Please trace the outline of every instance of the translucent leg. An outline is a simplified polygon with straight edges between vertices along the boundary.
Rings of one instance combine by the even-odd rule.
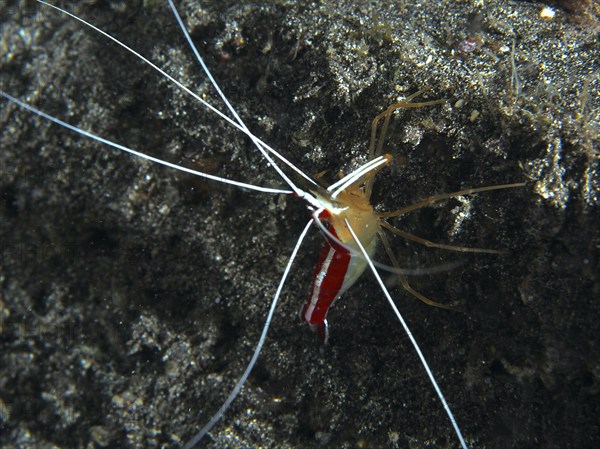
[[[443,304],[430,299],[410,286],[409,282],[405,276],[399,273],[397,273],[398,278],[403,288],[409,293],[426,304],[432,306],[450,310],[456,310],[456,304]],[[398,261],[392,250],[388,240],[384,232],[379,231],[379,236],[385,248],[387,254],[395,268],[400,269]]]
[[[505,251],[492,249],[480,248],[474,248],[461,246],[436,243],[399,229],[385,221],[381,220],[380,222],[381,226],[393,233],[407,240],[413,241],[430,248],[436,248],[458,252],[471,253],[477,253],[500,254],[505,253]]]
[[[470,195],[482,192],[510,188],[521,187],[525,185],[525,183],[512,183],[510,184],[505,184],[474,188],[465,189],[447,194],[440,194],[431,196],[417,202],[409,206],[394,211],[379,213],[380,218],[389,218],[399,216],[430,205],[442,201],[456,197],[466,195]]]
[[[375,117],[372,122],[371,127],[371,134],[369,150],[369,160],[381,154],[389,123],[392,113],[396,110],[402,108],[418,108],[441,104],[445,102],[445,100],[437,100],[413,103],[412,100],[423,93],[430,90],[430,88],[426,87],[411,95],[404,100],[390,105],[386,110]],[[378,139],[377,136],[377,127],[382,118],[385,119]]]

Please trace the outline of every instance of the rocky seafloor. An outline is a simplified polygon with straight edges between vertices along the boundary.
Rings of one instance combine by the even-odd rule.
[[[439,273],[409,278],[414,287],[439,302],[458,303],[456,312],[429,307],[406,294],[392,275],[385,276],[396,302],[418,340],[456,416],[470,448],[591,448],[600,446],[600,318],[598,269],[600,184],[599,178],[600,58],[598,2],[470,1],[426,2],[178,2],[182,17],[219,83],[252,131],[310,174],[324,171],[330,181],[366,162],[370,121],[390,103],[428,86],[424,99],[447,99],[445,104],[397,113],[384,146],[396,162],[377,176],[373,200],[380,210],[392,210],[433,194],[486,185],[526,181],[525,187],[464,197],[418,211],[393,224],[436,242],[508,250],[504,255],[459,254],[392,239],[403,267],[459,266]],[[204,181],[122,154],[37,117],[1,99],[0,446],[7,448],[179,448],[219,407],[248,362],[284,266],[310,213],[298,199],[248,192]],[[244,390],[201,448],[458,448],[457,438],[414,352],[372,276],[367,273],[331,310],[332,344],[323,348],[297,314],[307,296],[322,238],[315,230],[295,263],[261,357]],[[249,141],[118,46],[75,21],[31,1],[2,2],[1,90],[68,122],[125,145],[195,169],[264,186],[283,185]],[[59,3],[142,53],[212,103],[218,103],[164,1]]]

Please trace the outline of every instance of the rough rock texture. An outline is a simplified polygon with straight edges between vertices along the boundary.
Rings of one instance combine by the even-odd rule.
[[[438,274],[411,278],[414,286],[438,301],[460,303],[457,312],[428,307],[408,295],[387,275],[392,294],[422,346],[471,448],[599,448],[600,380],[598,248],[599,244],[599,2],[554,2],[552,15],[543,3],[487,0],[428,2],[195,2],[178,2],[182,16],[218,82],[253,131],[310,174],[326,170],[330,180],[366,161],[370,120],[393,101],[429,85],[425,99],[447,98],[442,106],[399,112],[385,146],[397,162],[378,176],[374,199],[381,209],[394,209],[429,195],[474,186],[526,181],[524,188],[486,193],[418,211],[395,224],[434,241],[511,250],[505,255],[458,255],[396,240],[394,245],[405,267],[431,267],[460,260],[461,266]],[[2,99],[1,104],[0,445],[5,448],[79,448],[180,447],[220,406],[249,359],[286,260],[309,214],[299,200],[247,192],[195,179],[123,154],[54,125]],[[315,232],[302,251],[286,288],[263,354],[245,389],[202,448],[413,448],[458,447],[457,439],[413,351],[370,274],[365,275],[331,310],[332,344],[324,349],[296,315],[307,294],[322,238]],[[2,90],[70,123],[136,149],[203,171],[263,185],[282,185],[247,140],[116,45],[77,22],[30,1],[2,2]],[[164,2],[85,1],[71,10],[130,45],[214,103],[219,105]]]

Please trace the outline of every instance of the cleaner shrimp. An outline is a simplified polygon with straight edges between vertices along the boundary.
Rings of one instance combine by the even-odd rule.
[[[127,197],[131,204],[126,213],[131,215],[125,219],[130,218],[138,214],[140,209],[146,208],[150,209],[154,207],[155,211],[150,213],[155,219],[169,221],[170,206],[166,206],[164,200],[170,196],[172,197],[177,196],[177,193],[172,191],[172,186],[168,186],[165,193],[156,193],[156,191],[165,188],[161,186],[161,181],[157,181],[158,172],[156,168],[149,168],[146,164],[142,163],[136,168],[124,170],[128,171],[132,170],[145,173],[150,172],[154,173],[144,175],[140,181],[136,182],[136,185],[128,190]],[[163,352],[163,347],[171,345],[178,346],[179,343],[168,337],[168,332],[165,331],[161,332],[154,330],[154,334],[149,330],[153,328],[152,321],[155,317],[155,314],[143,315],[137,318],[136,324],[132,328],[132,334],[140,333],[136,336],[142,339],[138,344],[128,348],[129,354],[133,354],[135,357],[152,359]],[[235,196],[226,196],[217,200],[210,200],[220,209],[223,221],[227,224],[220,233],[215,229],[211,230],[214,233],[213,238],[218,238],[222,239],[229,235],[234,234],[231,226],[240,226],[240,224],[236,225],[231,216],[228,216],[231,203],[238,203],[237,199],[241,194],[235,194]],[[91,224],[87,230],[91,234],[89,241],[91,245],[101,244],[105,246],[99,250],[100,254],[100,259],[106,258],[107,255],[110,256],[113,249],[110,235],[106,235],[108,229],[101,226],[93,226]],[[193,171],[205,173],[208,171],[213,171],[212,167],[216,164],[222,163],[224,170],[220,171],[218,175],[212,175],[210,172],[208,177],[213,176],[215,181],[220,182],[224,182],[222,175],[222,171],[226,172],[227,178],[234,177],[229,171],[229,165],[222,162],[222,158],[218,154],[211,157],[196,157],[194,167],[202,169]],[[186,281],[186,285],[180,286],[178,291],[186,294],[186,300],[178,302],[178,306],[184,309],[174,312],[168,312],[172,315],[169,321],[174,320],[173,322],[180,320],[190,311],[195,307],[189,303],[193,300],[192,295],[197,289],[193,282],[187,283]],[[190,372],[182,374],[180,372],[183,368],[171,366],[179,361],[176,357],[182,357],[181,352],[185,348],[179,347],[175,349],[171,348],[172,352],[167,355],[166,353],[162,355],[162,359],[165,364],[166,370],[171,370],[176,373],[180,373],[184,381],[185,388],[189,388],[192,381]],[[90,155],[83,156],[85,165],[90,165],[94,164],[105,165],[105,173],[114,173],[119,176],[123,176],[123,170],[120,163],[115,165],[107,160],[109,156],[101,155],[97,152],[96,156]],[[145,408],[143,404],[138,404],[134,394],[130,391],[126,393],[118,393],[112,396],[113,404],[118,404],[122,401],[130,405],[124,407],[134,414],[139,413],[140,417],[146,413],[141,409]],[[272,178],[264,178],[260,175],[254,182],[241,184],[241,187],[250,187],[254,186],[269,193],[274,193],[280,195],[291,192],[288,188],[281,189],[276,187],[264,186],[267,184],[273,184]],[[139,265],[142,277],[147,279],[149,275],[145,270],[152,270],[151,275],[155,275],[157,270],[156,268],[149,269],[141,255],[136,255],[135,260],[131,260],[132,254],[119,254],[118,258],[126,259],[126,263],[135,264],[137,258],[141,258]],[[214,289],[210,288],[201,295],[204,297],[213,297],[213,303],[215,300],[220,301],[230,300],[227,294],[219,289]],[[233,333],[238,332],[235,328],[240,321],[247,319],[244,315],[244,311],[240,312],[233,312],[228,310],[226,314],[233,314],[232,324],[228,324],[233,328],[222,333],[226,336],[229,331]],[[235,370],[239,371],[239,366],[244,364],[243,360],[247,359],[248,348],[243,348],[236,352],[239,358],[235,368],[226,370],[232,372]],[[366,169],[365,174],[371,177],[365,187],[369,192],[369,196],[372,187],[371,180],[376,170],[380,168],[371,167],[364,163],[360,168]],[[60,119],[53,119],[43,113],[44,107],[29,109],[45,119],[53,120],[65,127],[68,121]],[[253,437],[258,438],[264,430],[264,424],[259,423],[254,425],[250,430],[249,438]],[[127,301],[129,296],[129,291],[113,293],[114,297],[110,298],[112,302],[118,303],[121,301]],[[201,375],[202,367],[197,366],[189,356],[186,361],[188,369],[196,375]],[[213,340],[208,336],[203,335],[201,345],[205,347],[211,345],[222,345],[223,341]],[[259,392],[251,395],[253,401],[259,401],[263,400],[270,395],[272,397],[280,395],[269,393]],[[267,209],[283,211],[284,209],[279,200],[275,199],[268,203]],[[459,440],[462,446],[466,448],[466,443],[463,438],[459,429],[451,415],[448,408],[446,407],[456,431]],[[243,269],[236,268],[230,271],[234,274],[230,274],[226,269],[221,274],[227,277],[242,276]],[[319,199],[315,204],[314,199],[306,198],[309,205],[314,211],[318,211],[323,202]],[[180,154],[184,145],[180,141],[178,145],[174,144],[169,148],[169,152],[173,154]],[[273,224],[269,225],[267,221],[264,232],[267,234],[277,235],[276,230],[278,224]],[[335,438],[325,432],[317,432],[314,438],[330,441]],[[73,173],[66,173],[59,168],[57,171],[56,179],[60,182],[64,182],[64,176],[73,176]],[[208,188],[204,182],[199,182],[191,181],[193,189],[202,191]],[[249,155],[249,157],[255,167],[254,168],[258,167],[261,162],[262,157],[268,157],[264,156]],[[173,399],[184,393],[183,387],[178,387],[181,389],[174,389],[169,391],[169,395]],[[8,99],[24,108],[29,108],[25,103],[20,103],[16,98],[3,93],[3,96]],[[151,307],[160,313],[164,313],[166,310],[170,310],[168,306],[164,305],[157,306],[155,302]],[[209,256],[215,261],[229,257],[231,254],[222,254],[214,253]],[[141,228],[136,230],[138,232],[143,232],[158,225],[152,223],[145,223]],[[391,115],[391,110],[380,117],[384,122],[384,127],[388,127],[388,122]],[[362,183],[366,178],[359,176],[351,180],[350,184],[346,185],[346,188],[358,183],[359,179]],[[98,441],[102,440],[102,432],[103,426],[99,426],[94,437]],[[300,189],[295,191],[295,195],[301,197],[312,192],[309,190],[304,190]],[[109,211],[120,208],[117,204],[111,203],[110,198],[106,203]],[[204,261],[199,264],[202,268],[211,271],[211,261]],[[301,299],[297,298],[297,294],[291,295],[288,292],[288,302],[293,298],[296,302],[304,300],[305,292]],[[278,405],[281,398],[271,400],[276,411],[282,409],[282,406]],[[194,416],[198,416],[198,410],[194,410],[193,403],[187,402],[187,406],[191,411]],[[206,416],[210,411],[210,407],[206,404],[202,406],[202,416]],[[207,321],[209,327],[219,325],[223,325],[223,323],[216,323],[210,320],[215,317],[209,317]],[[212,382],[215,385],[222,384],[222,380],[213,380],[202,381],[200,384],[208,383]],[[281,347],[279,335],[274,346],[274,351],[277,352]],[[65,131],[61,138],[69,141],[74,137]],[[195,206],[199,200],[192,196],[186,200]],[[237,128],[242,128],[242,132],[246,131],[251,140],[257,139],[248,133],[244,126],[240,123]],[[192,233],[195,223],[190,220],[187,225],[187,229]],[[78,255],[74,256],[84,260],[90,258],[90,254]],[[286,368],[290,366],[293,359],[293,354],[291,359],[287,357],[285,362]],[[281,259],[285,256],[278,256],[277,266],[281,266],[285,265]],[[280,318],[283,320],[294,320],[288,311],[286,316]],[[513,185],[493,186],[488,189],[506,187],[513,187],[518,184],[511,184]],[[239,251],[247,251],[252,248],[252,244],[245,244],[245,248],[243,248]],[[411,105],[410,98],[400,105],[405,107]],[[172,437],[175,442],[184,442],[185,438],[181,437],[183,440],[178,437]],[[132,139],[139,142],[143,136],[139,135],[134,135]],[[234,151],[235,144],[227,145],[227,151]],[[103,293],[93,293],[91,297],[102,298]],[[191,448],[197,442],[193,440],[185,446]],[[84,173],[86,169],[81,169],[74,176],[80,176]],[[260,292],[260,288],[254,287],[256,290],[253,292],[248,292],[248,294],[256,294]],[[382,166],[389,163],[389,158],[382,159]],[[253,263],[251,258],[250,262],[246,262],[245,269],[252,269],[248,266]],[[168,268],[162,268],[157,271],[164,273],[163,276],[167,272]],[[177,247],[180,243],[175,239],[170,241]],[[102,177],[101,183],[106,182],[106,176],[98,175],[93,175]],[[313,219],[318,223],[319,214],[314,214]],[[291,289],[287,286],[286,290],[298,293],[296,288]],[[223,438],[227,437],[228,432],[236,432],[228,428]],[[134,437],[128,436],[131,442],[132,437],[134,443],[140,443]],[[100,268],[107,269],[103,265],[108,261],[101,261]],[[265,211],[265,205],[259,208],[262,215]],[[358,254],[358,250],[362,251],[363,249],[360,244],[355,249]],[[120,331],[116,331],[117,336],[110,337],[117,339],[123,337],[118,335]],[[410,403],[406,403],[405,411],[410,410]],[[204,101],[205,93],[196,100]],[[294,177],[303,176],[296,172],[292,171]],[[149,304],[144,304],[143,298],[140,304],[142,308]],[[159,297],[162,293],[154,291],[153,294]],[[263,143],[258,143],[257,147],[264,148]],[[380,147],[373,152],[378,153],[382,152]],[[286,369],[284,368],[277,370],[273,370],[280,373]],[[132,250],[129,246],[124,252],[127,253]],[[211,399],[210,404],[213,405],[218,402]],[[83,129],[84,124],[77,126],[79,130]],[[209,238],[203,244],[209,246]],[[269,297],[270,293],[265,293],[262,297]],[[258,312],[252,312],[251,315],[254,318]],[[376,160],[374,153],[369,159]],[[326,234],[329,229],[320,229]],[[152,162],[156,162],[159,158],[151,159]],[[99,157],[99,161],[94,161],[94,157]],[[156,200],[156,195],[160,195],[160,200]],[[70,230],[79,229],[76,225]],[[187,344],[194,339],[182,342]],[[181,122],[185,122],[188,120],[184,117]],[[242,205],[236,204],[236,207],[245,207]],[[212,142],[205,142],[207,147]],[[227,309],[233,307],[232,305],[227,305]],[[202,361],[201,364],[205,363],[210,364],[210,361],[206,362]],[[59,114],[52,112],[53,117]],[[287,217],[287,213],[283,212],[282,215]],[[111,125],[117,127],[118,122]],[[381,133],[385,136],[385,128]],[[273,157],[270,153],[266,153],[269,157]],[[231,158],[237,160],[238,155]],[[326,367],[325,372],[332,369]],[[336,326],[336,331],[341,327],[342,326]],[[425,104],[415,104],[422,107]],[[224,201],[227,204],[217,204]],[[153,235],[156,235],[156,229],[154,229]],[[306,261],[302,258],[301,260],[303,264]],[[271,375],[261,374],[265,376],[271,377]],[[134,243],[133,247],[139,250]],[[288,337],[294,334],[287,334],[287,338]],[[309,360],[315,358],[313,357],[308,357]],[[69,116],[72,113],[67,110]],[[245,298],[239,298],[241,302]],[[137,417],[136,417],[131,421],[136,421]],[[287,172],[282,175],[288,176]],[[343,242],[347,245],[348,240]],[[142,255],[145,250],[141,249]],[[268,288],[269,292],[274,289]],[[260,369],[258,376],[261,376]],[[386,290],[381,282],[381,286]],[[317,362],[317,364],[322,364],[322,362]],[[151,259],[155,256],[150,255]],[[279,334],[283,333],[280,329]],[[77,131],[72,128],[71,131]],[[251,149],[246,151],[250,153]],[[342,179],[348,180],[348,177]],[[345,188],[340,191],[346,191]],[[470,192],[461,192],[465,194]],[[448,195],[453,197],[457,195]],[[171,246],[166,243],[165,246]],[[246,342],[244,346],[249,345]],[[179,346],[185,346],[184,343]],[[342,353],[338,355],[343,357]],[[314,404],[309,407],[315,407]],[[361,441],[359,436],[357,440]],[[160,113],[156,116],[160,117]],[[140,153],[136,155],[142,156]],[[358,239],[357,243],[361,243]],[[208,248],[209,252],[212,248]],[[122,294],[123,298],[119,298]],[[214,391],[211,395],[215,395]],[[430,391],[429,397],[432,395]],[[236,412],[230,411],[232,414]],[[210,103],[213,104],[213,99]],[[235,215],[239,214],[236,211]],[[407,236],[407,233],[402,236]],[[256,276],[256,271],[253,276]],[[390,303],[393,303],[390,298]],[[287,333],[284,330],[283,334]],[[204,385],[205,389],[208,386]],[[339,416],[335,419],[340,419]],[[162,207],[155,207],[159,205]],[[87,137],[91,137],[89,134]],[[201,201],[205,201],[203,198]],[[253,209],[255,206],[251,206]],[[289,206],[291,209],[293,206]],[[409,210],[405,210],[407,213]],[[71,294],[75,294],[73,291]],[[441,399],[441,393],[439,393]]]

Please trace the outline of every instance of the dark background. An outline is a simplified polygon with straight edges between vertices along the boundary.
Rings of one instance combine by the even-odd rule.
[[[434,241],[510,250],[505,256],[452,254],[394,240],[395,249],[405,267],[430,267],[460,260],[462,266],[440,274],[410,278],[415,287],[439,302],[459,302],[459,312],[428,307],[406,294],[388,274],[390,288],[432,367],[471,448],[594,448],[600,444],[598,259],[599,227],[598,125],[599,121],[598,2],[556,2],[554,19],[541,18],[542,2],[484,1],[452,2],[275,2],[185,2],[180,12],[217,80],[254,133],[277,148],[310,175],[326,169],[331,180],[366,161],[370,121],[390,103],[429,85],[428,99],[447,98],[444,105],[398,113],[385,148],[396,157],[394,166],[378,175],[373,202],[388,211],[432,194],[491,184],[526,181],[525,188],[486,193],[419,211],[394,224]],[[200,180],[124,155],[69,132],[2,100],[0,314],[0,446],[10,448],[179,447],[202,426],[225,399],[250,357],[280,275],[296,239],[309,216],[303,204],[295,199],[249,193]],[[265,350],[245,389],[202,447],[337,448],[413,448],[458,447],[457,440],[420,364],[371,275],[366,274],[331,310],[332,343],[323,349],[297,314],[308,293],[322,238],[315,232],[300,254],[275,317]],[[66,121],[133,148],[197,169],[262,185],[281,185],[248,141],[116,45],[77,22],[31,2],[2,2],[2,89]],[[164,2],[90,2],[60,4],[112,34],[218,105]]]

